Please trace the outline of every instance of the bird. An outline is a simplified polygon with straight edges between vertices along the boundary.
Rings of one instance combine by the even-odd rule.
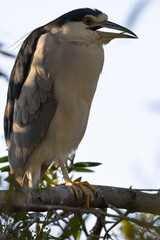
[[[24,41],[20,49],[11,72],[7,96],[7,100],[4,117],[4,128],[5,138],[8,149],[8,156],[11,172],[14,176],[17,185],[21,187],[27,187],[32,188],[37,187],[49,166],[53,163],[58,163],[61,168],[66,185],[72,186],[77,198],[79,197],[76,186],[80,187],[86,197],[86,205],[89,206],[89,198],[84,186],[88,186],[96,195],[96,190],[92,185],[87,182],[80,182],[76,183],[72,182],[68,175],[65,164],[69,156],[76,151],[85,133],[92,102],[96,90],[99,77],[102,71],[104,60],[104,46],[112,40],[116,38],[137,38],[136,34],[124,27],[115,23],[108,21],[108,15],[97,9],[81,8],[66,13],[52,21],[32,31]],[[101,31],[102,28],[117,30],[117,32]]]

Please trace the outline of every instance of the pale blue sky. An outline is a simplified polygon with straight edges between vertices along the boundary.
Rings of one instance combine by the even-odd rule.
[[[141,11],[138,16],[133,15],[134,22],[128,26],[128,21],[136,4],[143,2],[147,3],[152,1],[132,0],[120,0],[94,1],[96,0],[77,1],[29,0],[6,0],[0,3],[1,8],[0,21],[0,41],[6,42],[5,49],[12,52],[17,53],[18,48],[15,49],[16,45],[8,49],[15,42],[27,33],[40,26],[54,19],[60,15],[72,9],[83,7],[90,7],[97,8],[108,14],[109,20],[124,26],[129,27],[138,35],[139,39],[137,40],[128,39],[114,40],[105,47],[105,62],[93,103],[87,130],[77,152],[76,161],[89,161],[102,162],[102,166],[96,168],[95,173],[89,174],[83,174],[83,179],[88,181],[93,184],[111,185],[115,186],[128,187],[131,185],[136,188],[159,188],[160,184],[160,96],[160,32],[159,27],[160,17],[159,13],[160,5],[160,1],[154,0]],[[1,79],[0,124],[0,135],[3,136],[3,115],[6,99],[7,83]],[[13,65],[13,61],[0,57],[0,65],[9,74]],[[6,155],[4,138],[0,138],[1,147],[0,152],[0,156]],[[158,106],[159,103],[159,111],[153,111],[152,106]]]

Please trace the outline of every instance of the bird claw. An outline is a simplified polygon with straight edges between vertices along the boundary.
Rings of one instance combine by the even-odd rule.
[[[79,197],[78,192],[76,188],[76,184],[74,182],[66,180],[65,185],[67,186],[71,186],[72,187],[74,192],[75,192],[76,198],[79,199]]]
[[[86,207],[89,208],[89,195],[85,188],[83,187],[86,186],[91,189],[95,196],[96,194],[96,189],[90,184],[86,181],[82,182],[78,182],[66,181],[66,185],[69,186],[71,186],[73,189],[75,193],[77,199],[79,199],[78,190],[77,192],[76,186],[77,186],[81,189],[85,196],[86,200]]]

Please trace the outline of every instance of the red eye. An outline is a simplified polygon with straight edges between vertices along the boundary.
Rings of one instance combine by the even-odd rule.
[[[92,18],[88,17],[84,18],[83,22],[87,25],[89,25],[93,22]]]

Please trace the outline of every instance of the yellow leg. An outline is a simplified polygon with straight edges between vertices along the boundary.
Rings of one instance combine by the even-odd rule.
[[[71,186],[73,189],[75,193],[77,199],[79,199],[78,191],[77,190],[76,186],[77,186],[81,189],[85,196],[86,200],[86,207],[89,208],[89,195],[85,188],[83,187],[86,186],[92,190],[95,196],[96,192],[96,189],[86,181],[82,182],[72,182],[69,177],[65,167],[64,164],[65,163],[61,160],[60,159],[59,163],[61,167],[62,172],[64,177],[65,183],[67,186]]]

